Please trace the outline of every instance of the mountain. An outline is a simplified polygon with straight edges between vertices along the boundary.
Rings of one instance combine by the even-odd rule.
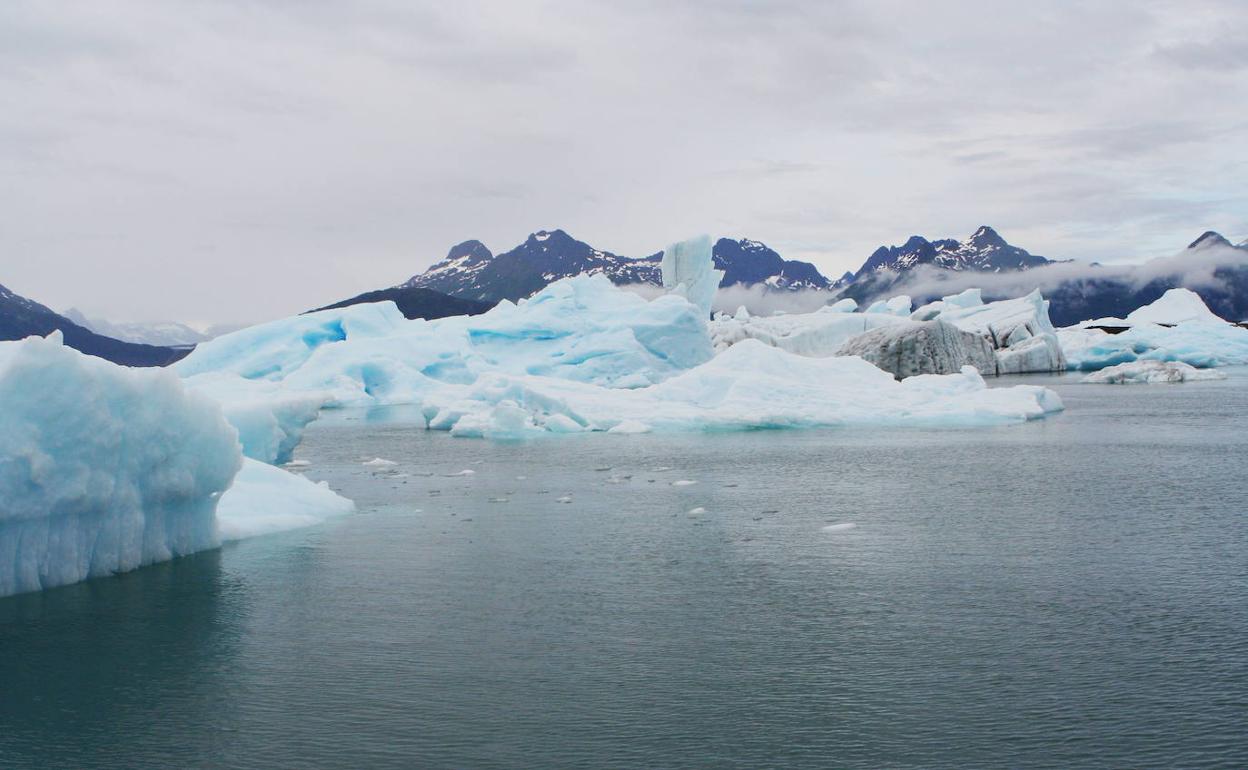
[[[192,346],[212,338],[184,324],[170,321],[157,322],[115,323],[100,319],[91,319],[75,308],[71,308],[62,315],[77,324],[98,334],[122,341],[156,346],[169,347]]]
[[[974,286],[982,287],[985,300],[1007,299],[1039,288],[1049,301],[1051,319],[1058,327],[1100,317],[1125,317],[1130,311],[1159,299],[1169,288],[1188,288],[1198,293],[1213,312],[1230,320],[1248,319],[1248,241],[1237,246],[1216,232],[1204,232],[1177,257],[1167,258],[1136,266],[1058,263],[1010,245],[989,227],[981,227],[966,241],[941,240],[929,241],[916,235],[901,246],[880,247],[850,279],[837,281],[841,297],[851,297],[862,305],[900,293],[911,294],[916,305]],[[977,279],[976,273],[994,273],[993,279]]]
[[[604,274],[616,284],[661,284],[661,252],[638,258],[632,258],[597,249],[558,229],[533,233],[521,245],[495,256],[481,241],[471,240],[454,246],[443,260],[403,284],[398,288],[427,288],[456,297],[492,303],[504,299],[515,300],[529,296],[555,281],[583,273]],[[777,253],[760,242],[744,239],[736,241],[724,238],[714,243],[713,254],[716,267],[726,272],[721,286],[740,284],[761,284],[777,289],[829,288],[831,284],[812,264],[782,259]]]
[[[924,266],[953,271],[1003,272],[1025,270],[1050,264],[1050,260],[1009,244],[991,226],[981,226],[966,240],[942,239],[931,241],[919,235],[911,236],[902,246],[880,246],[849,280],[841,279],[844,283],[859,285],[858,292],[865,296],[880,291],[897,282],[908,271]]]
[[[480,314],[493,307],[490,303],[454,297],[430,289],[408,286],[402,286],[368,292],[309,312],[340,308],[358,304],[392,300],[407,319],[423,319],[430,320],[451,316]]]
[[[1098,268],[1091,268],[1087,275],[1065,280],[1043,292],[1051,304],[1050,314],[1055,325],[1069,325],[1084,320],[1107,317],[1123,318],[1132,311],[1155,301],[1171,288],[1187,288],[1197,293],[1214,313],[1225,319],[1237,322],[1248,320],[1248,240],[1236,246],[1218,233],[1209,231],[1197,238],[1176,258],[1166,258],[1139,266],[1149,279],[1114,276],[1097,276]]]
[[[145,367],[167,365],[185,356],[189,350],[130,343],[100,335],[34,301],[18,295],[0,285],[0,340],[15,340],[34,335],[45,336],[55,330],[61,330],[66,345],[87,354],[97,356],[122,365]]]

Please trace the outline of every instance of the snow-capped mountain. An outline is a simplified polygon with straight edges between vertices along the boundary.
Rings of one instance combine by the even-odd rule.
[[[126,342],[98,334],[34,301],[18,295],[0,284],[0,340],[15,340],[34,335],[45,336],[55,330],[62,331],[65,344],[84,353],[107,359],[115,363],[132,366],[164,366],[186,355],[184,350]]]
[[[1047,264],[1051,261],[1009,244],[990,226],[981,226],[966,240],[942,239],[933,241],[914,235],[901,246],[882,246],[873,253],[853,277],[858,280],[869,274],[886,270],[901,272],[925,264],[956,271],[969,270],[996,272],[1027,269]]]
[[[525,242],[509,251],[494,256],[481,241],[471,240],[454,246],[444,259],[400,286],[431,289],[456,297],[488,302],[525,298],[555,281],[580,274],[605,274],[616,284],[661,284],[661,252],[638,258],[625,257],[595,248],[557,229],[532,233]],[[725,270],[722,286],[741,284],[761,284],[777,289],[829,288],[830,282],[810,263],[782,259],[776,252],[760,242],[744,239],[736,241],[724,238],[715,243],[713,253],[716,268]]]
[[[212,338],[184,324],[172,321],[121,323],[89,318],[76,308],[71,308],[63,313],[66,318],[98,334],[126,342],[167,347],[191,346]]]

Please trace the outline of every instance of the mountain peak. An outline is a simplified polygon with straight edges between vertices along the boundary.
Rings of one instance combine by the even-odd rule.
[[[1005,240],[992,227],[985,225],[981,225],[970,237],[966,242],[981,248],[989,246],[1003,246],[1007,245]]]
[[[1203,233],[1186,248],[1190,249],[1207,248],[1213,246],[1219,246],[1232,247],[1232,244],[1224,237],[1215,231],[1210,230]]]
[[[489,259],[493,256],[491,252],[480,240],[470,239],[455,245],[448,252],[446,260],[455,260],[467,257],[469,262],[475,262]]]

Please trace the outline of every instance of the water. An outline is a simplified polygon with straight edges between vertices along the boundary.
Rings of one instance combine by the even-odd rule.
[[[402,413],[340,415],[311,429],[298,457],[359,503],[360,513],[317,528],[237,544],[216,552],[81,585],[0,600],[0,767],[472,768],[837,767],[849,768],[1246,767],[1248,762],[1248,376],[1226,382],[1177,386],[1079,386],[1070,378],[1029,378],[1059,388],[1069,411],[1029,425],[970,431],[803,431],[708,435],[571,437],[508,446],[412,430]],[[375,455],[400,461],[395,477],[359,465]]]

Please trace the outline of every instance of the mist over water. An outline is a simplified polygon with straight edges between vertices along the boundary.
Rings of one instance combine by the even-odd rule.
[[[1242,767],[1248,765],[1243,726],[1248,650],[1248,489],[1241,480],[1248,435],[1248,372],[1222,382],[1174,386],[1089,386],[1065,376],[1001,379],[1057,387],[1068,411],[1030,424],[976,430],[798,431],[554,438],[517,444],[460,439],[416,429],[410,409],[334,413],[311,428],[297,458],[358,503],[359,513],[307,530],[242,542],[212,553],[69,587],[0,600],[0,764],[6,767],[206,767],[957,768]]]

